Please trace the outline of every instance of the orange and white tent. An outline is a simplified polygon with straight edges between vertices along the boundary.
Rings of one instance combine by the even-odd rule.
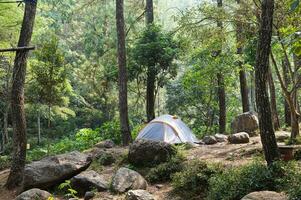
[[[173,144],[180,143],[198,143],[199,141],[189,128],[183,121],[178,118],[174,116],[168,115],[163,115],[161,116],[156,118],[149,123],[145,128],[141,130],[137,138],[138,139],[146,139],[158,141],[162,141]]]

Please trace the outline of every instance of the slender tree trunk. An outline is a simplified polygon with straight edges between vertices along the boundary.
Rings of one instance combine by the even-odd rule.
[[[226,94],[225,90],[224,77],[222,73],[218,73],[217,75],[218,91],[219,109],[219,132],[221,133],[225,133],[226,131]],[[223,5],[223,1],[221,0],[217,0],[217,4],[218,8],[221,8]],[[223,23],[220,21],[218,21],[217,25],[221,30],[222,32],[223,27]],[[222,49],[221,48],[217,54],[217,56],[221,54],[222,53]]]
[[[154,119],[155,117],[155,108],[154,110],[155,104],[155,77],[156,79],[154,70],[150,67],[148,67],[147,76],[147,98],[146,96],[147,100],[146,104],[147,114],[147,118],[148,122]]]
[[[249,101],[248,94],[248,90],[246,74],[245,70],[242,67],[243,62],[239,62],[240,72],[239,71],[240,84],[240,88],[242,103],[243,112],[247,112],[250,111]],[[242,55],[243,53],[243,43],[244,37],[243,39],[244,31],[242,22],[238,21],[237,23],[236,21],[236,33],[237,53],[238,55]],[[240,0],[237,0],[237,4],[240,4]],[[238,15],[238,18],[240,18],[240,15]]]
[[[276,95],[274,82],[271,70],[271,68],[269,69],[268,80],[270,94],[270,98],[271,108],[273,124],[275,130],[279,130],[280,128],[280,124],[277,110]]]
[[[239,74],[240,78],[240,89],[241,93],[242,103],[243,112],[247,112],[250,111],[249,101],[248,94],[248,90],[246,74],[244,70],[240,70]]]
[[[146,11],[145,9],[146,13],[145,11],[146,24],[148,25],[153,23],[154,19],[153,4],[153,0],[146,0]]]
[[[5,108],[3,116],[3,140],[4,138],[3,143],[6,144],[7,144],[9,139],[8,136],[8,124],[9,108],[9,104],[5,105]]]
[[[38,110],[37,122],[38,134],[38,144],[41,144],[41,130],[40,115],[40,111]]]
[[[156,75],[156,71],[154,70],[154,66],[148,66],[147,73],[147,82],[146,101],[146,108],[147,120],[148,122],[154,119],[155,117],[155,93]],[[147,26],[152,25],[154,20],[153,5],[153,0],[146,0],[146,10],[145,14],[146,22]]]
[[[282,63],[282,69],[284,84],[287,89],[290,84],[290,80],[288,74],[289,73],[288,70],[288,64],[285,58],[284,60],[283,58]],[[284,98],[284,110],[285,122],[286,126],[290,126],[291,124],[291,114],[288,102],[285,100],[285,96]]]
[[[256,100],[255,89],[255,76],[254,71],[251,71],[250,74],[250,90],[251,102],[251,106],[254,111],[257,112]]]
[[[218,90],[219,108],[219,132],[221,133],[225,133],[226,131],[226,97],[224,83],[224,78],[222,74],[218,73],[217,75],[218,85]]]
[[[24,89],[28,51],[17,51],[16,54],[13,72],[13,74],[11,100],[12,119],[13,125],[13,150],[12,163],[10,173],[6,185],[7,189],[12,189],[23,186],[24,166],[25,166],[27,141],[26,134],[26,124],[24,106]],[[18,47],[22,47],[27,46],[30,44],[35,19],[36,11],[37,1],[26,1],[25,5],[25,9],[24,16],[19,39]]]
[[[116,20],[117,34],[117,38],[118,62],[119,72],[118,76],[119,94],[119,112],[121,129],[122,139],[123,145],[128,145],[132,140],[132,139],[129,126],[128,111],[127,88],[127,80],[126,57],[125,35],[124,12],[124,1],[122,0],[116,0]]]
[[[272,120],[270,103],[267,91],[267,80],[269,69],[269,56],[271,49],[272,26],[273,20],[274,0],[263,0],[261,4],[262,11],[261,15],[261,19],[259,33],[259,37],[257,49],[256,60],[255,74],[256,86],[256,101],[258,110],[259,118],[260,132],[265,158],[269,166],[274,161],[279,159],[279,153],[274,131]]]

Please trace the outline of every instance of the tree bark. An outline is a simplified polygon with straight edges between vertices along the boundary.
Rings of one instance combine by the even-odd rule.
[[[222,73],[218,73],[217,75],[218,91],[219,110],[219,132],[221,133],[225,133],[226,131],[226,94],[225,90],[224,77]],[[223,1],[221,0],[217,0],[217,7],[220,8],[223,6]],[[217,25],[221,30],[221,32],[223,28],[223,24],[222,21],[218,21],[217,24]],[[218,56],[222,51],[222,50],[221,48],[217,54]]]
[[[9,138],[8,137],[8,123],[9,109],[9,105],[7,105],[9,104],[5,105],[5,108],[3,116],[3,148],[4,146],[4,145],[8,143]]]
[[[153,0],[146,0],[145,16],[146,20],[146,24],[148,25],[153,23],[154,19],[153,4]]]
[[[156,73],[154,69],[153,70],[154,66],[148,66],[147,71],[147,80],[146,103],[146,107],[147,121],[149,122],[155,118],[155,91],[156,77]],[[154,21],[153,4],[153,0],[146,0],[145,16],[146,20],[146,25],[148,26],[152,25]]]
[[[242,106],[243,112],[247,112],[250,111],[249,99],[248,94],[248,90],[246,74],[245,70],[242,67],[243,62],[239,62],[240,72],[239,70],[240,85],[240,89],[242,102]],[[238,55],[242,55],[243,53],[243,36],[244,32],[243,27],[243,23],[238,20],[236,23],[236,37],[237,49],[237,53]],[[237,0],[237,4],[240,4],[240,0]],[[240,17],[238,14],[238,18]]]
[[[288,68],[287,64],[288,66],[286,59],[283,59],[282,62],[282,67],[283,79],[286,89],[290,85],[290,81],[288,73],[290,72],[288,72]],[[285,95],[284,98],[284,109],[285,123],[287,127],[291,126],[291,117],[289,105],[285,99]]]
[[[26,123],[24,107],[24,86],[25,82],[28,51],[17,51],[16,54],[13,71],[12,89],[11,98],[12,121],[13,125],[13,150],[12,163],[10,173],[6,185],[7,189],[12,189],[23,186],[24,166],[25,166],[27,141],[26,134]],[[35,19],[36,11],[37,1],[32,1],[30,2],[26,1],[25,6],[25,10],[21,30],[18,45],[18,47],[22,47],[27,46],[30,44]]]
[[[40,110],[38,110],[37,122],[38,136],[38,144],[41,144],[41,128],[40,117],[41,119],[40,114]]]
[[[224,83],[224,78],[222,74],[220,73],[217,74],[218,86],[218,90],[219,108],[219,133],[223,133],[222,134],[226,132],[226,97]]]
[[[271,49],[272,26],[273,20],[274,0],[263,0],[261,4],[261,8],[262,10],[260,23],[259,36],[256,58],[255,76],[256,84],[256,100],[258,111],[261,140],[263,147],[265,158],[269,166],[274,161],[279,159],[279,153],[274,131],[272,120],[270,103],[267,91],[267,80],[269,69],[269,56]]]
[[[250,90],[251,102],[251,106],[254,111],[257,112],[256,100],[255,89],[255,75],[254,71],[251,71],[250,74]]]
[[[271,68],[269,68],[268,80],[270,95],[271,110],[272,114],[273,125],[275,130],[279,130],[280,128],[280,124],[277,110],[276,95],[274,82],[271,70]]]
[[[119,95],[119,112],[121,129],[122,139],[123,145],[128,145],[132,140],[132,139],[129,126],[128,111],[127,88],[127,80],[126,57],[125,35],[124,12],[124,1],[122,0],[116,0],[116,19],[117,35],[117,39],[118,61],[118,65],[119,71],[118,75]]]

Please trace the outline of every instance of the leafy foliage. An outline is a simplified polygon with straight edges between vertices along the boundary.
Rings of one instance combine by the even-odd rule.
[[[155,167],[150,169],[148,173],[147,174],[146,179],[152,183],[163,182],[170,181],[173,175],[174,174],[183,170],[183,164],[184,160],[183,156],[179,153],[176,154],[176,155],[171,158],[168,162],[162,163]]]
[[[188,191],[189,195],[196,196],[200,195],[205,196],[203,195],[207,192],[209,185],[209,179],[217,173],[219,173],[219,172],[218,168],[207,165],[206,163],[198,160],[194,160],[196,161],[191,161],[185,165],[183,170],[180,172],[174,174],[172,178],[172,186],[173,184],[175,190],[180,193],[183,191]]]

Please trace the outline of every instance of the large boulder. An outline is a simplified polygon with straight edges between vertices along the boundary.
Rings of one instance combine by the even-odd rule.
[[[24,188],[27,189],[38,187],[36,188],[45,188],[50,187],[62,182],[67,179],[69,179],[88,168],[91,162],[91,158],[85,154],[76,151],[68,153],[49,157],[48,157],[41,160],[33,162],[27,165],[26,164],[24,175],[25,173],[24,182]]]
[[[287,196],[283,194],[271,191],[261,191],[259,192],[253,192],[247,195],[240,200],[288,200]]]
[[[129,190],[146,189],[147,187],[147,183],[145,179],[137,172],[129,169],[123,167],[119,169],[114,176],[112,182],[112,188],[115,192],[122,193],[123,193]]]
[[[219,142],[227,142],[228,138],[228,136],[223,134],[215,134],[214,136],[218,143]]]
[[[207,145],[210,145],[218,143],[217,142],[216,138],[213,136],[206,136],[203,138],[203,142]]]
[[[76,190],[80,196],[84,196],[87,191],[91,191],[95,189],[98,191],[104,191],[108,189],[109,189],[109,182],[105,180],[105,178],[96,172],[92,170],[87,170],[89,171],[84,171],[79,174],[75,176],[71,179],[71,184],[72,188]]]
[[[259,127],[259,123],[257,115],[255,112],[247,112],[237,116],[232,122],[231,125],[231,132],[232,134],[242,132],[246,132],[251,136],[255,136]]]
[[[164,162],[168,161],[172,156],[176,154],[176,149],[170,144],[164,142],[158,141],[139,139],[141,140],[137,140],[132,144],[130,145],[128,157],[130,163],[136,166],[151,166]]]
[[[33,189],[31,189],[22,193],[14,199],[17,200],[37,200],[35,199],[40,200],[48,200],[48,198],[52,195],[49,192],[35,188]]]
[[[232,144],[238,144],[249,143],[249,140],[250,142],[249,134],[245,132],[241,132],[239,133],[234,134],[230,135],[229,134],[228,141]]]
[[[144,190],[129,190],[126,195],[125,200],[154,200],[153,194],[152,196],[148,191]]]

